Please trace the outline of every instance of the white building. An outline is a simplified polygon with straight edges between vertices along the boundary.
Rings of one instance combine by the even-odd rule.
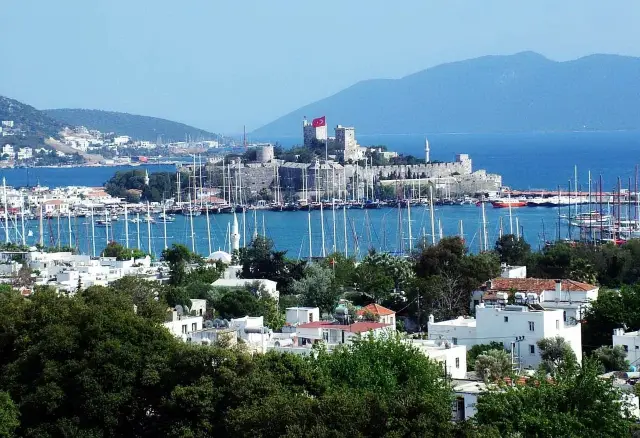
[[[396,328],[387,324],[372,322],[357,322],[350,324],[343,324],[339,322],[327,321],[316,321],[297,325],[296,330],[296,335],[299,346],[311,345],[318,341],[323,341],[328,345],[345,344],[350,343],[353,337],[362,334],[372,333],[375,337],[389,330],[393,331]]]
[[[113,143],[116,145],[123,145],[129,143],[131,140],[132,139],[128,136],[118,136],[113,139]]]
[[[242,339],[253,351],[264,353],[267,351],[267,345],[272,333],[268,328],[264,326],[264,320],[263,316],[256,317],[246,316],[242,318],[230,319],[229,328],[234,330],[238,333],[238,338]]]
[[[461,379],[466,376],[467,368],[466,356],[467,350],[465,346],[461,345],[453,345],[450,341],[411,339],[405,341],[417,349],[431,359],[439,363],[447,373],[448,376],[454,379]]]
[[[372,315],[375,319],[378,322],[390,325],[395,327],[396,321],[396,314],[394,311],[377,304],[373,303],[362,308],[357,311],[357,316],[361,319],[368,315]]]
[[[563,337],[574,351],[576,358],[580,363],[582,356],[581,333],[581,325],[572,321],[565,322],[563,318],[563,311],[559,309],[553,310],[543,310],[539,305],[537,310],[530,306],[516,305],[508,305],[504,307],[487,307],[481,303],[476,308],[476,318],[462,318],[446,321],[434,322],[431,315],[428,326],[429,338],[447,340],[456,345],[464,345],[468,348],[478,344],[487,344],[493,341],[502,343],[506,349],[511,350],[515,342],[516,353],[520,358],[520,365],[524,368],[536,368],[541,361],[536,342],[544,338]]]
[[[504,263],[501,266],[501,278],[526,278],[527,273],[526,266],[511,266]]]
[[[580,321],[591,302],[597,299],[599,290],[597,286],[566,279],[561,280],[529,278],[507,278],[500,277],[491,280],[478,291],[474,291],[470,305],[471,310],[481,302],[488,306],[505,306],[510,300],[516,304],[539,304],[548,309],[562,309],[564,321]]]
[[[176,309],[172,309],[170,315],[170,320],[162,324],[175,336],[181,338],[186,341],[188,335],[192,333],[203,329],[203,316],[180,315]]]
[[[23,147],[25,148],[20,148],[17,153],[17,158],[18,160],[22,160],[29,159],[33,157],[33,149],[30,147]]]
[[[14,126],[14,121],[10,120],[6,120],[1,122],[3,128],[4,127],[9,128],[13,128]]]
[[[640,331],[633,331],[625,333],[623,328],[614,329],[612,340],[613,346],[622,346],[622,347],[626,353],[626,357],[630,365],[638,369],[640,364]]]
[[[9,144],[5,144],[2,148],[2,155],[7,155],[11,158],[13,158],[15,153],[14,148],[13,146]]]
[[[320,320],[319,308],[315,307],[291,307],[286,309],[286,322],[288,325],[295,326]]]

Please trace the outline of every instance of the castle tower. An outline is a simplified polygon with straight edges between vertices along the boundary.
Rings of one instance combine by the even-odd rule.
[[[233,222],[231,236],[231,246],[232,252],[238,250],[239,250],[240,240],[239,230],[237,218],[235,211],[234,210]]]
[[[430,161],[430,148],[429,144],[428,139],[425,138],[425,163],[429,163]]]
[[[149,175],[147,170],[145,170],[145,174],[144,181],[145,186],[148,186],[150,182],[150,180]]]

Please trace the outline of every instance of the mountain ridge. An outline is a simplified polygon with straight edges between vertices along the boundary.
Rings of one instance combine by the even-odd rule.
[[[42,110],[45,114],[63,123],[75,126],[84,126],[90,129],[96,129],[102,132],[113,132],[119,135],[128,135],[137,140],[145,140],[155,142],[160,135],[165,142],[185,141],[186,137],[190,137],[195,140],[208,140],[220,138],[217,134],[182,123],[161,118],[113,111],[73,108],[62,108]]]
[[[252,135],[261,137],[274,136],[301,136],[300,122],[304,116],[313,117],[326,115],[329,123],[355,126],[357,131],[366,134],[387,134],[461,132],[470,133],[589,130],[640,129],[640,58],[607,54],[596,54],[561,62],[549,59],[535,52],[528,51],[509,55],[493,55],[442,64],[395,79],[371,79],[360,81],[334,94],[290,112],[255,130]]]

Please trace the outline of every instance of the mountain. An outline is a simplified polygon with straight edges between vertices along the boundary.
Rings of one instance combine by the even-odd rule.
[[[163,141],[184,141],[188,137],[194,140],[202,140],[217,139],[217,135],[188,125],[159,118],[107,111],[80,109],[50,109],[43,111],[49,116],[65,124],[76,126],[84,126],[90,129],[94,129],[104,132],[113,132],[119,135],[128,135],[137,140],[157,141],[159,134]]]
[[[0,96],[0,120],[14,122],[14,129],[20,131],[28,137],[38,137],[43,138],[56,135],[62,127],[61,123],[51,118],[46,114],[39,110],[31,106],[7,97]]]
[[[554,62],[532,51],[506,56],[489,56],[441,65],[395,80],[382,79],[362,81],[334,95],[296,110],[256,130],[252,136],[302,136],[301,123],[304,116],[315,117],[326,115],[329,123],[356,126],[356,132],[368,134],[515,132],[584,130],[623,130],[640,128],[640,58],[611,55],[593,55],[566,62]]]

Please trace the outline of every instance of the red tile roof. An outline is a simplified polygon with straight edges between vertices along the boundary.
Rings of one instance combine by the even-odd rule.
[[[482,295],[483,300],[497,300],[496,292],[509,292],[513,290],[517,292],[529,292],[539,294],[545,291],[555,291],[557,280],[553,279],[521,278],[496,278],[490,281],[491,287]],[[565,279],[561,281],[561,292],[586,292],[597,288],[597,286],[577,281]]]
[[[384,316],[391,315],[395,314],[395,312],[378,304],[372,303],[358,310],[356,314],[360,316],[367,312],[367,311],[371,313],[375,316]]]
[[[352,333],[358,333],[365,332],[382,328],[389,327],[389,324],[378,323],[374,322],[356,322],[352,324],[348,325],[344,325],[336,324],[332,322],[328,321],[316,321],[308,323],[300,324],[296,328],[306,328],[310,329],[319,328],[329,328],[333,329],[342,330]]]

